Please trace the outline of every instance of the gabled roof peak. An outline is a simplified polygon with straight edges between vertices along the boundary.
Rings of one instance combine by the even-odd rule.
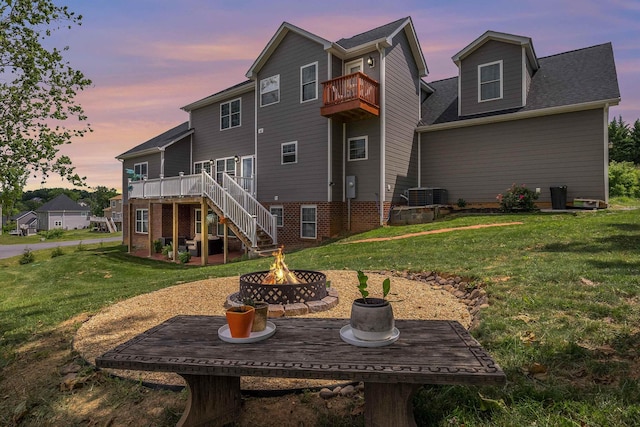
[[[463,49],[454,55],[452,59],[458,66],[462,60],[487,42],[492,40],[520,45],[524,47],[530,62],[533,69],[537,70],[539,66],[531,38],[523,36],[489,30],[488,30]]]
[[[361,33],[348,38],[342,38],[335,43],[346,49],[349,49],[381,39],[390,37],[398,31],[400,27],[404,26],[407,20],[410,20],[410,17],[405,17],[392,22]]]

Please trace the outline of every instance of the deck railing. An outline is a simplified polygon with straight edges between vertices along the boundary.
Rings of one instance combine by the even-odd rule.
[[[223,215],[236,225],[241,233],[251,240],[252,247],[257,247],[257,227],[261,228],[266,234],[270,236],[274,244],[277,244],[277,233],[276,218],[237,182],[227,174],[223,174],[223,185],[220,184],[203,169],[202,174],[154,179],[148,179],[141,181],[133,181],[129,183],[129,198],[150,198],[200,196],[206,196],[222,211]]]
[[[354,100],[360,100],[379,108],[379,83],[360,71],[352,74],[351,74],[332,79],[323,83],[323,102],[325,106],[338,104]]]

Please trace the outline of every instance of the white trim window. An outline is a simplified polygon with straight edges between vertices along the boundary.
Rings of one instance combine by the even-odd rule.
[[[490,101],[491,100],[502,99],[503,95],[503,60],[493,62],[479,65],[478,68],[478,102]]]
[[[148,216],[148,209],[136,209],[135,215],[135,232],[142,234],[148,234],[149,219]]]
[[[212,164],[211,166],[211,161],[207,160],[206,161],[194,162],[194,174],[199,174],[204,170],[209,174],[211,174],[211,170]]]
[[[216,181],[221,184],[222,182],[223,173],[227,173],[230,176],[235,176],[236,165],[234,156],[225,158],[216,159]]]
[[[269,211],[270,209],[270,214],[276,217],[276,223],[277,227],[283,227],[284,223],[283,216],[284,213],[283,206],[279,205],[273,205],[275,206],[270,206]]]
[[[279,74],[260,80],[260,106],[262,107],[280,102],[280,76]]]
[[[202,210],[198,208],[199,209],[195,209],[194,228],[194,233],[201,233],[202,219]],[[214,223],[217,223],[217,218],[215,218],[216,220],[208,225],[207,227],[208,231],[208,234],[213,234],[213,227]],[[208,215],[215,215],[212,210],[208,210]]]
[[[300,89],[301,103],[318,99],[318,90],[317,86],[318,74],[318,62],[314,62],[300,67],[300,80],[301,84]]]
[[[301,212],[300,216],[301,222],[301,238],[308,239],[316,239],[317,233],[317,205],[301,205]]]
[[[138,163],[134,164],[134,179],[132,180],[140,180],[144,179],[148,177],[148,162],[141,162],[143,163]]]
[[[241,99],[240,98],[224,103],[220,104],[220,130],[224,130],[241,126]]]
[[[297,140],[292,142],[282,143],[281,146],[281,164],[290,164],[297,163]]]
[[[359,137],[348,138],[348,161],[368,160],[368,136],[359,136]]]

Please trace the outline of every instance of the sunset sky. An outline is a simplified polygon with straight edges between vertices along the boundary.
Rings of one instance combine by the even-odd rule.
[[[411,16],[430,72],[427,82],[455,76],[458,72],[451,57],[486,31],[491,30],[531,37],[538,58],[607,42],[613,43],[622,101],[610,110],[610,119],[619,115],[631,125],[640,115],[640,0],[599,0],[475,1],[451,0],[444,2],[431,0],[380,2],[353,0],[308,2],[296,0],[281,1],[155,0],[58,0],[57,4],[64,4],[83,16],[83,25],[57,31],[50,42],[59,47],[69,46],[66,59],[93,81],[93,86],[81,93],[78,100],[85,109],[94,132],[64,147],[61,152],[69,155],[81,176],[86,176],[89,187],[104,186],[120,189],[121,165],[116,156],[170,128],[188,120],[188,115],[180,107],[245,80],[245,73],[284,20],[331,41],[349,37],[406,16]],[[69,186],[57,176],[51,176],[44,187]],[[40,188],[40,179],[30,179],[27,189]]]

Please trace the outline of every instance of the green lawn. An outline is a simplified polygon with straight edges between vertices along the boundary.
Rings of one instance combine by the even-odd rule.
[[[287,253],[287,265],[297,269],[340,269],[434,271],[466,276],[487,290],[490,306],[481,312],[481,325],[471,332],[504,368],[509,382],[503,387],[424,387],[416,398],[418,425],[463,426],[506,426],[525,425],[548,426],[618,426],[639,425],[640,407],[640,210],[612,210],[571,214],[540,214],[467,216],[416,226],[383,228],[349,238],[353,240],[470,225],[521,221],[522,225],[454,231],[389,241],[346,244],[340,241],[315,248]],[[66,253],[53,259],[50,251],[35,252],[35,263],[19,265],[17,258],[0,261],[0,366],[12,362],[12,348],[82,312],[94,312],[115,301],[182,282],[268,269],[270,258],[199,268],[129,257],[119,245],[106,245],[64,249]]]

